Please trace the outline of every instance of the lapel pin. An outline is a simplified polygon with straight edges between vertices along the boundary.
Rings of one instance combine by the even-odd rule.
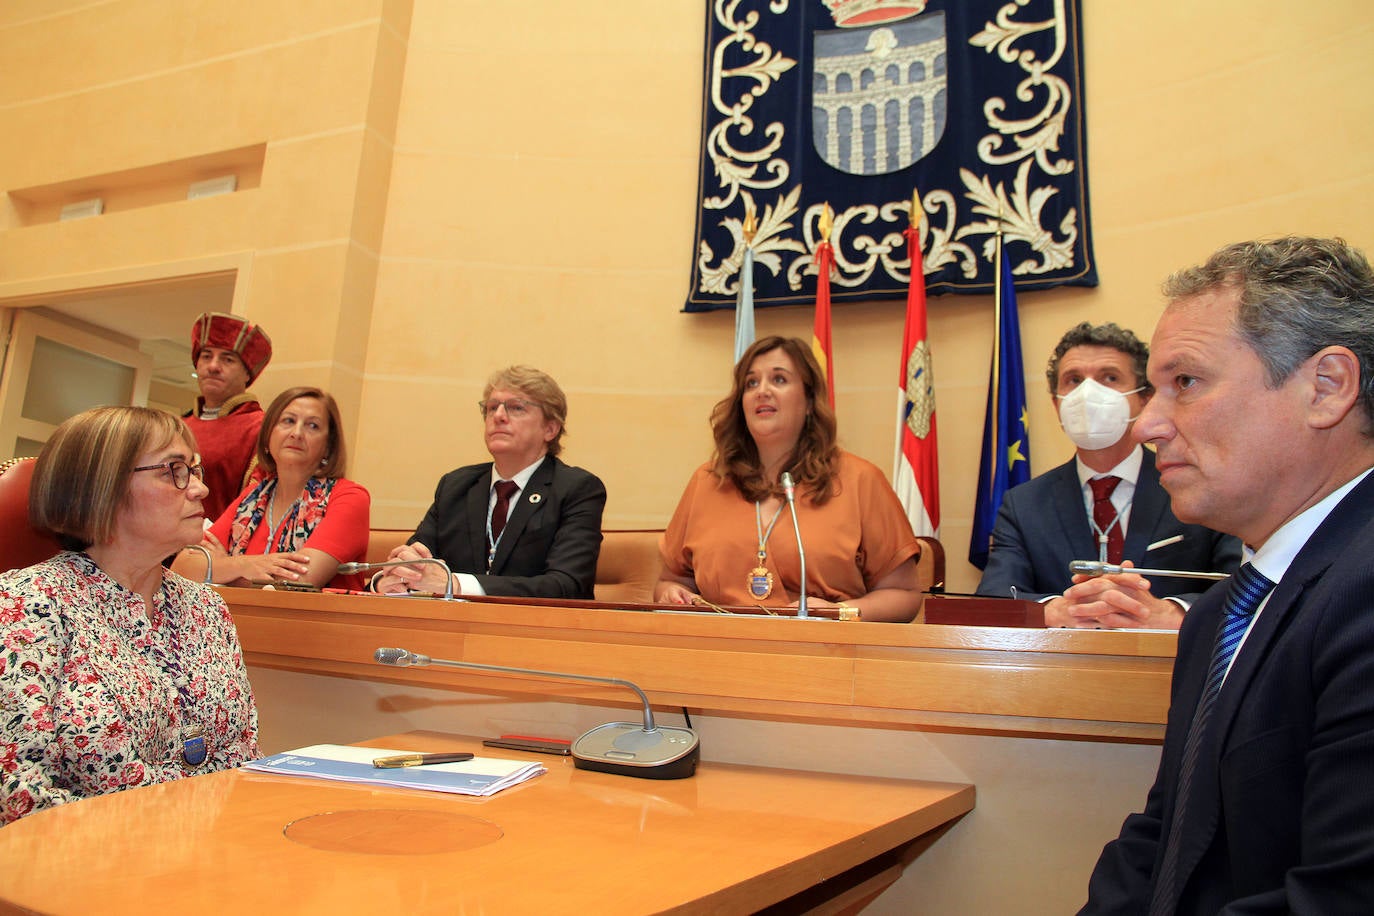
[[[538,504],[542,499],[542,494],[536,492],[529,495],[528,500],[531,504]]]

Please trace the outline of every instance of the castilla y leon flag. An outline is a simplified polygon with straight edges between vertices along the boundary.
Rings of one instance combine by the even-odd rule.
[[[906,231],[911,268],[899,380],[896,443],[893,484],[916,535],[938,537],[940,520],[938,460],[932,354],[927,341],[927,322],[923,264],[918,226],[921,212],[919,196],[913,195],[911,224]]]

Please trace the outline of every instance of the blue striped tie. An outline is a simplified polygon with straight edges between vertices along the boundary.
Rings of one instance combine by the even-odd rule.
[[[1217,696],[1231,661],[1259,606],[1275,585],[1250,564],[1246,562],[1232,578],[1225,599],[1223,616],[1218,632],[1206,681],[1186,739],[1171,825],[1150,909],[1151,916],[1173,913],[1178,895],[1177,880],[1178,862],[1184,816],[1191,792],[1193,772]]]

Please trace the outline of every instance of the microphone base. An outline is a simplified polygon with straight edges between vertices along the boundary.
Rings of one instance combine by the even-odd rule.
[[[640,778],[659,779],[677,779],[690,777],[694,774],[700,755],[699,738],[692,729],[660,726],[649,732],[640,724],[617,722],[597,726],[579,737],[571,744],[571,755],[577,768]]]

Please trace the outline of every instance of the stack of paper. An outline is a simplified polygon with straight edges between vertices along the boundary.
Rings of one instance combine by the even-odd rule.
[[[242,769],[284,775],[297,775],[337,781],[365,783],[477,796],[488,796],[545,772],[545,767],[537,762],[478,757],[464,762],[382,769],[373,766],[374,758],[414,753],[406,750],[334,745],[315,745],[244,763]]]

